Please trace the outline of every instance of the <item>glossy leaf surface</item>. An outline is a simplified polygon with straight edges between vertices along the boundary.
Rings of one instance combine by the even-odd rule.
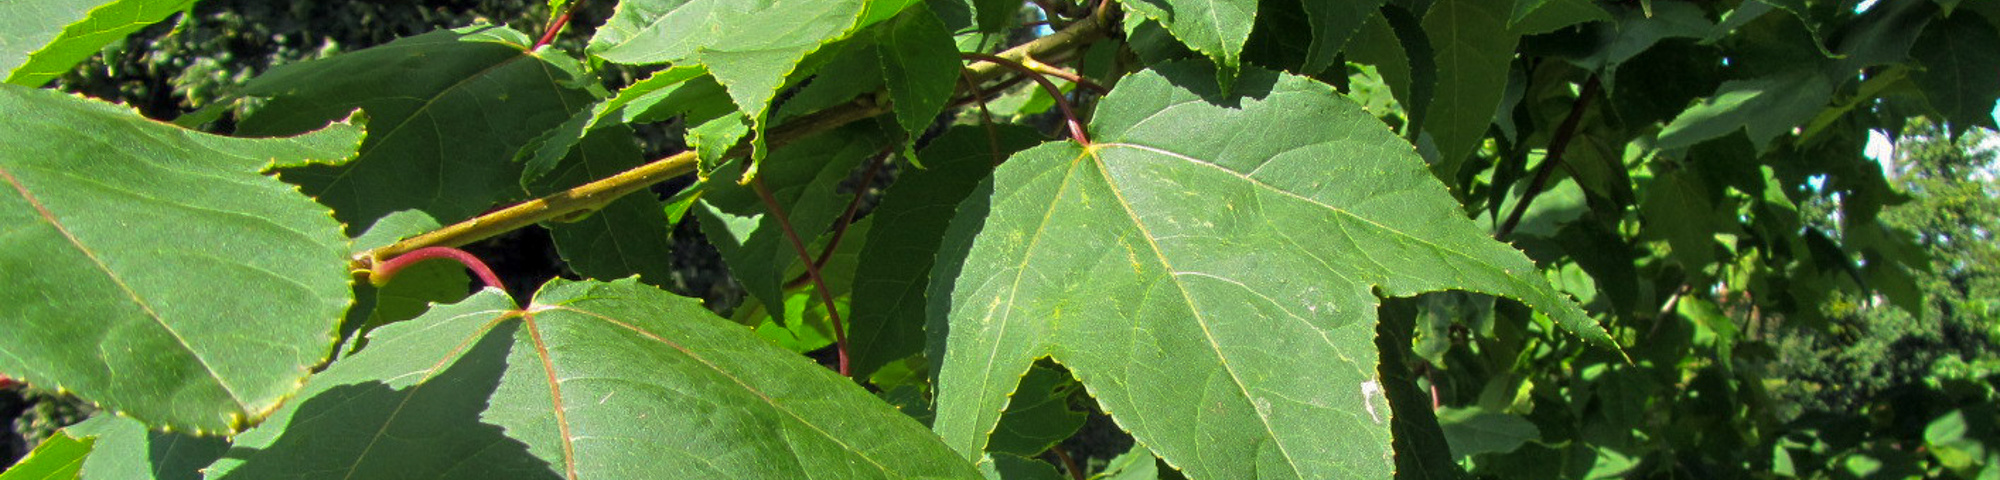
[[[35,113],[0,118],[6,146],[0,155],[0,272],[0,329],[0,373],[48,387],[59,388],[157,426],[186,431],[231,432],[255,423],[295,389],[309,367],[323,359],[334,341],[334,329],[349,304],[346,239],[325,208],[261,172],[274,166],[346,159],[361,141],[359,129],[343,124],[297,138],[253,140],[211,136],[144,119],[131,110],[50,91],[0,85],[0,111]]]
[[[966,458],[979,458],[1020,376],[1043,355],[1065,365],[1137,440],[1194,478],[1384,478],[1391,470],[1388,411],[1375,371],[1375,291],[1397,296],[1451,288],[1520,298],[1586,339],[1608,345],[1610,337],[1536,274],[1527,259],[1456,213],[1458,207],[1406,143],[1331,87],[1300,77],[1246,69],[1232,93],[1221,92],[1208,69],[1183,64],[1131,75],[1105,99],[1091,128],[1096,145],[1048,144],[1017,154],[995,172],[989,195],[970,198],[961,207],[944,251],[962,251],[962,259],[942,255],[931,294],[950,293],[935,430]],[[965,251],[964,234],[978,231]],[[1270,124],[1314,127],[1271,129]]]

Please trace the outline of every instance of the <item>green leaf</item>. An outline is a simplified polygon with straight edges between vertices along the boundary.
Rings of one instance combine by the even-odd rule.
[[[1649,237],[1666,239],[1671,249],[1669,256],[1692,276],[1705,277],[1703,272],[1718,260],[1716,235],[1735,225],[1727,218],[1735,209],[1720,208],[1721,188],[1713,188],[1692,172],[1684,169],[1670,171],[1655,177],[1646,190],[1647,194],[1639,206],[1645,232]]]
[[[1109,461],[1104,470],[1094,477],[1103,480],[1156,480],[1160,479],[1158,464],[1156,457],[1142,445],[1134,444],[1128,451],[1113,458]]]
[[[1450,449],[1454,456],[1461,458],[1488,453],[1504,453],[1511,452],[1527,442],[1540,439],[1540,432],[1534,424],[1519,416],[1487,411],[1479,407],[1465,408],[1444,407],[1437,411],[1438,421],[1450,445]]]
[[[528,51],[529,39],[519,32],[499,27],[471,27],[407,37],[378,47],[273,69],[244,86],[244,94],[271,98],[265,106],[245,118],[237,133],[254,136],[286,134],[313,129],[358,107],[366,111],[377,132],[369,136],[358,158],[343,166],[320,166],[282,171],[282,177],[334,209],[339,218],[356,229],[397,210],[419,209],[444,222],[455,222],[485,211],[492,203],[519,197],[520,165],[511,161],[518,150],[588,105],[592,96],[577,84],[587,80],[574,63],[559,56],[544,57]]]
[[[1120,3],[1121,7],[1129,8],[1131,12],[1160,23],[1174,37],[1189,48],[1210,58],[1217,66],[1218,81],[1226,86],[1232,82],[1241,65],[1241,53],[1254,27],[1258,6],[1256,0],[1135,0]]]
[[[1666,125],[1660,134],[1657,147],[1663,149],[1684,148],[1742,130],[1746,131],[1758,151],[1766,151],[1773,138],[1790,133],[1792,129],[1808,120],[1824,106],[1833,93],[1833,84],[1823,75],[1809,71],[1798,71],[1774,76],[1724,82],[1714,94],[1689,107]]]
[[[1320,1],[1280,0],[1261,2],[1257,17],[1258,25],[1246,47],[1246,56],[1256,59],[1259,48],[1282,50],[1288,61],[1276,65],[1306,75],[1319,74],[1338,64],[1339,55],[1351,36],[1363,27],[1386,0]]]
[[[740,184],[744,166],[735,162],[715,174],[695,211],[704,233],[748,293],[768,305],[783,305],[785,296],[781,288],[792,265],[800,260],[776,216],[771,214],[752,187]],[[853,126],[791,144],[777,150],[764,163],[762,180],[790,221],[790,227],[803,239],[812,239],[827,230],[844,211],[852,196],[836,193],[837,186],[865,159],[880,152],[880,133],[871,126]]]
[[[1614,20],[1611,14],[1588,0],[1516,0],[1515,16],[1510,20],[1509,27],[1511,31],[1524,35],[1533,35],[1551,32],[1574,25],[1590,22],[1609,22]],[[1524,7],[1530,9],[1523,12]]]
[[[1052,465],[1046,462],[1009,453],[993,453],[989,461],[979,463],[980,472],[985,478],[995,480],[1066,480],[1064,476]]]
[[[1436,90],[1428,106],[1424,128],[1435,140],[1441,157],[1435,169],[1441,178],[1455,178],[1459,166],[1477,150],[1486,134],[1504,94],[1509,67],[1519,35],[1507,30],[1507,9],[1502,0],[1441,0],[1424,15],[1423,27],[1436,51]]]
[[[1136,439],[1195,478],[1386,478],[1391,470],[1389,413],[1381,407],[1374,343],[1377,296],[1459,289],[1510,296],[1538,308],[1586,339],[1608,346],[1610,337],[1543,281],[1523,254],[1491,239],[1465,216],[1411,148],[1370,115],[1323,83],[1256,69],[1243,71],[1233,94],[1220,92],[1209,69],[1182,63],[1129,76],[1101,103],[1092,127],[1096,145],[1048,144],[1017,154],[995,172],[989,196],[975,195],[960,207],[933,275],[934,314],[948,318],[939,377],[936,431],[966,458],[979,458],[1017,381],[1036,359],[1046,356],[1066,366]],[[1313,125],[1312,129],[1271,129],[1268,125]]]
[[[94,439],[87,437],[77,439],[59,431],[45,439],[17,463],[0,474],[0,480],[70,480],[79,478],[80,470],[87,458],[92,452]]]
[[[1039,142],[1044,137],[1030,128],[1018,125],[1001,125],[989,136],[983,127],[958,125],[930,143],[920,154],[929,159],[927,170],[904,170],[869,216],[877,222],[860,257],[853,299],[853,315],[848,318],[851,368],[857,377],[865,377],[886,363],[921,351],[927,301],[925,290],[941,237],[960,203],[990,172],[999,159]]]
[[[888,23],[878,46],[885,86],[890,96],[897,121],[907,133],[906,145],[911,145],[932,125],[954,93],[959,80],[958,72],[962,67],[957,50],[950,33],[927,7],[910,8]]]
[[[801,353],[811,352],[837,343],[828,311],[814,284],[808,281],[798,287],[787,290],[782,312],[774,316],[768,306],[753,298],[736,308],[733,320],[740,324],[751,325],[760,337],[788,350]],[[854,283],[858,256],[872,227],[872,217],[862,219],[848,226],[842,241],[820,268],[822,280],[835,298],[835,306],[843,319],[852,319],[849,297]],[[829,232],[808,245],[808,250],[817,254],[823,251],[833,233]],[[803,263],[797,263],[787,274],[786,278],[798,281],[807,279]],[[793,320],[781,324],[780,318]]]
[[[1043,366],[1034,366],[1023,376],[1017,389],[1011,396],[1006,410],[997,425],[988,448],[989,452],[1003,452],[1029,457],[1037,456],[1077,432],[1089,416],[1087,412],[1073,410],[1069,404],[1070,397],[1077,385],[1066,372]]]
[[[201,478],[201,470],[223,456],[231,446],[224,437],[199,437],[178,433],[165,433],[148,430],[145,425],[133,419],[109,415],[100,415],[63,429],[67,433],[80,437],[95,437],[95,442],[92,455],[81,464],[84,478],[107,479],[192,480]]]
[[[751,124],[754,158],[765,156],[762,132],[767,125],[767,111],[778,90],[807,56],[875,21],[886,19],[910,4],[912,0],[761,0],[749,2],[730,0],[635,0],[624,2],[591,41],[590,50],[595,56],[617,63],[639,65],[670,63],[678,66],[705,65]]]
[[[545,223],[558,252],[571,269],[583,277],[606,280],[636,275],[644,282],[655,285],[666,285],[673,281],[674,273],[670,251],[673,246],[662,201],[649,192],[644,190],[618,198],[596,212],[586,212],[584,218]],[[620,173],[645,163],[632,139],[634,135],[630,127],[619,126],[599,129],[587,135],[558,170],[529,186],[529,193],[537,196],[550,194]]]
[[[192,7],[196,0],[34,0],[0,2],[0,40],[0,72],[4,72],[6,83],[30,87],[41,87],[100,51],[107,44],[122,41],[129,34]]]
[[[377,329],[371,349],[335,364],[317,377],[265,427],[238,437],[233,448],[252,453],[225,459],[210,471],[214,478],[272,478],[310,472],[330,477],[375,478],[977,478],[977,473],[919,425],[843,377],[755,338],[746,328],[714,317],[695,302],[627,279],[612,283],[555,281],[543,287],[526,310],[514,310],[511,300],[491,288],[459,304],[438,307],[422,318]]]
[[[1960,14],[1940,21],[1924,31],[1911,53],[1923,67],[1911,75],[1933,109],[1939,112],[1949,124],[1953,136],[1959,135],[1972,125],[1996,129],[1993,114],[1996,100],[2000,97],[2000,52],[1992,47],[2000,44],[2000,35],[1991,23],[1981,22],[1975,14]]]
[[[545,133],[532,144],[517,153],[517,160],[525,164],[522,180],[524,184],[534,182],[555,168],[573,149],[582,138],[595,130],[615,125],[664,121],[683,114],[689,115],[691,125],[733,111],[733,106],[721,98],[721,87],[700,67],[676,67],[659,71],[622,89],[613,96],[573,115],[562,124]]]
[[[336,325],[349,304],[348,244],[328,211],[281,182],[258,173],[276,166],[340,160],[352,155],[361,138],[358,128],[342,124],[291,139],[242,139],[213,136],[148,120],[128,109],[51,91],[0,85],[0,111],[33,113],[0,119],[6,149],[0,151],[0,267],[7,274],[0,284],[0,372],[49,388],[60,388],[160,428],[211,433],[233,432],[257,422],[291,392],[333,345]]]

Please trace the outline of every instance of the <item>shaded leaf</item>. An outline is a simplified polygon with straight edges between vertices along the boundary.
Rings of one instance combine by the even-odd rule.
[[[989,452],[1004,452],[1032,458],[1076,433],[1089,416],[1087,412],[1073,410],[1069,404],[1069,397],[1078,384],[1065,372],[1044,366],[1036,366],[1029,369],[1012,395],[988,446]]]
[[[1657,146],[1662,149],[1684,148],[1742,130],[1746,131],[1759,152],[1766,150],[1774,138],[1789,133],[1822,108],[1833,93],[1833,84],[1824,76],[1808,70],[1774,76],[1724,82],[1714,94],[1689,107],[1666,125],[1660,134]]]
[[[41,87],[100,51],[107,44],[122,41],[129,34],[192,7],[196,0],[35,0],[0,2],[0,40],[0,73],[4,73],[6,83],[31,87]]]
[[[50,91],[0,85],[0,111],[34,113],[0,119],[6,149],[0,151],[0,271],[7,272],[0,289],[0,373],[46,387],[63,389],[160,428],[213,433],[232,432],[256,423],[290,393],[333,346],[336,325],[349,304],[348,244],[326,209],[281,182],[258,173],[274,166],[346,159],[361,141],[359,129],[343,124],[291,139],[242,139],[214,136],[148,120],[128,109]]]
[[[355,282],[356,301],[342,325],[340,335],[341,339],[353,339],[353,346],[344,350],[352,351],[365,347],[365,333],[375,327],[414,318],[424,313],[432,303],[449,303],[458,301],[469,294],[470,276],[464,266],[454,262],[426,261],[406,266],[395,275],[393,281],[378,287],[368,282]],[[442,226],[423,212],[411,210],[396,212],[382,218],[361,235],[355,238],[352,250],[357,255],[372,249],[389,245],[406,238],[437,229]]]
[[[696,302],[628,280],[610,283],[554,281],[542,288],[526,311],[512,309],[512,301],[489,289],[459,304],[439,307],[420,319],[380,328],[370,349],[323,372],[265,428],[239,437],[236,448],[255,451],[245,458],[226,458],[210,475],[223,478],[266,478],[277,476],[383,478],[976,478],[977,473],[917,424],[842,377],[754,337],[746,328],[713,317]]]
[[[492,204],[519,196],[520,165],[511,161],[519,149],[589,104],[591,95],[574,84],[585,80],[576,65],[560,56],[543,57],[527,51],[530,40],[517,31],[496,27],[471,27],[404,38],[382,46],[274,69],[245,85],[244,94],[270,98],[265,106],[245,117],[237,133],[254,136],[290,134],[316,128],[357,108],[365,110],[374,129],[355,160],[343,166],[317,166],[286,170],[280,176],[334,209],[337,216],[356,230],[392,212],[418,208],[441,222],[456,222],[482,212]]]
[[[1955,137],[1974,125],[1995,128],[1993,113],[1996,101],[2000,96],[2000,56],[2000,51],[1993,47],[2000,44],[2000,35],[1991,23],[1981,22],[1976,15],[1962,14],[1941,20],[1924,32],[1911,52],[1922,67],[1911,75],[1932,107],[1945,118]]]
[[[966,458],[979,458],[1016,382],[1036,358],[1047,356],[1069,368],[1123,427],[1169,462],[1198,478],[1383,478],[1391,471],[1388,417],[1376,388],[1375,297],[1454,288],[1505,295],[1537,307],[1580,336],[1606,346],[1610,337],[1538,276],[1525,256],[1486,236],[1460,210],[1407,144],[1326,84],[1261,70],[1245,70],[1233,94],[1222,93],[1205,67],[1185,63],[1129,76],[1102,102],[1092,125],[1094,146],[1055,142],[1019,153],[996,171],[988,196],[969,197],[947,235],[933,279],[934,313],[948,317],[939,378],[936,431]],[[1313,129],[1270,129],[1267,125],[1314,125]]]
[[[1519,36],[1507,30],[1507,10],[1503,0],[1441,0],[1424,15],[1423,27],[1436,51],[1436,90],[1428,106],[1424,131],[1435,138],[1440,157],[1435,169],[1441,178],[1455,178],[1459,167],[1479,146],[1493,120],[1506,88],[1509,68]]]
[[[1510,20],[1509,29],[1514,32],[1525,35],[1541,34],[1587,22],[1608,22],[1614,20],[1611,14],[1589,0],[1516,0],[1515,17]],[[1522,8],[1531,4],[1537,4],[1530,10],[1523,13]]]
[[[596,212],[584,212],[582,218],[545,223],[558,252],[571,270],[586,278],[608,280],[637,275],[641,281],[654,285],[666,285],[673,281],[674,272],[670,253],[673,244],[662,202],[649,191],[642,190],[616,199]],[[561,168],[529,186],[529,195],[547,195],[620,173],[645,163],[632,139],[634,135],[630,127],[618,126],[596,130],[584,137]]]
[[[785,296],[780,286],[790,278],[785,275],[799,259],[776,216],[770,213],[753,188],[739,183],[744,167],[734,162],[715,173],[695,210],[703,231],[747,292],[767,305],[783,305]],[[790,226],[802,239],[811,239],[826,231],[844,211],[852,196],[836,193],[837,187],[865,158],[880,153],[881,137],[872,126],[859,125],[808,138],[776,150],[764,163],[762,181],[789,219]],[[770,313],[781,316],[780,309]]]
[[[878,228],[873,230],[860,257],[853,299],[854,309],[848,323],[852,371],[860,378],[889,362],[921,351],[925,309],[929,303],[924,292],[942,235],[959,204],[992,170],[997,161],[1044,138],[1039,133],[1020,125],[996,126],[995,137],[988,137],[985,129],[974,126],[955,127],[930,143],[920,154],[929,159],[927,170],[905,170],[889,188],[878,207],[870,214]]]
[[[1487,411],[1478,407],[1466,408],[1443,407],[1437,411],[1438,421],[1450,445],[1450,450],[1454,456],[1462,458],[1487,453],[1508,453],[1529,441],[1538,440],[1541,434],[1534,424],[1519,416]]]
[[[191,480],[201,478],[200,470],[223,456],[230,446],[226,438],[219,437],[200,437],[177,433],[166,433],[148,430],[145,425],[133,419],[107,415],[100,415],[63,429],[67,433],[80,437],[95,437],[94,454],[81,465],[84,479],[114,479]]]

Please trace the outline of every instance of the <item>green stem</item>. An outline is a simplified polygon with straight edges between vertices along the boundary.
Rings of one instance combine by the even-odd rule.
[[[798,234],[793,228],[785,212],[760,177],[752,177],[751,185],[776,221],[780,229],[804,264],[808,275],[824,305],[835,336],[838,359],[838,372],[843,376],[851,376],[848,348],[843,322],[840,316],[832,293],[827,287],[815,261]]]

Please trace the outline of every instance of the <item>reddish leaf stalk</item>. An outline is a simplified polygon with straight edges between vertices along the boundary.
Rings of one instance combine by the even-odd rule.
[[[833,228],[832,235],[815,262],[817,268],[824,269],[834,253],[858,212],[859,205],[868,192],[877,173],[889,157],[891,151],[884,149],[875,159],[864,172],[846,209]],[[789,281],[784,285],[785,289],[797,288],[810,280],[810,276],[802,275]]]
[[[828,317],[835,335],[838,358],[838,372],[843,376],[851,376],[848,344],[844,329],[844,324],[838,312],[832,292],[827,288],[822,275],[812,256],[798,234],[791,226],[787,216],[760,176],[752,177],[751,185],[771,214],[777,221],[782,232],[806,267],[807,273],[813,284],[827,311]]]
[[[449,247],[425,247],[397,256],[387,261],[381,262],[371,269],[368,280],[375,285],[385,285],[402,269],[412,264],[431,259],[448,259],[456,261],[475,273],[486,286],[504,291],[504,285],[490,267],[475,256],[465,251]]]
[[[1050,81],[1041,73],[1020,63],[1001,57],[989,54],[974,52],[966,52],[961,54],[964,58],[988,62],[1022,72],[1027,77],[1035,81],[1052,96],[1056,104],[1064,115],[1074,141],[1087,147],[1092,143],[1087,136],[1083,127],[1065,95]]]
[[[989,140],[989,150],[995,166],[1002,163],[1005,159],[999,150],[998,135],[992,120],[992,115],[988,106],[984,92],[965,69],[960,69],[960,75],[966,84],[967,90],[971,92],[971,98],[976,101],[979,107],[981,116],[981,124]]]
[[[572,2],[557,16],[552,20],[542,36],[538,40],[534,45],[534,48],[539,48],[550,44],[571,19],[574,13],[585,0],[577,0]]]
[[[1527,208],[1545,187],[1556,166],[1563,164],[1563,156],[1579,125],[1581,118],[1599,89],[1599,80],[1593,75],[1584,82],[1578,98],[1575,102],[1569,114],[1559,126],[1548,148],[1544,160],[1539,166],[1527,190],[1498,231],[1496,238],[1504,238],[1510,235],[1520,222]]]

